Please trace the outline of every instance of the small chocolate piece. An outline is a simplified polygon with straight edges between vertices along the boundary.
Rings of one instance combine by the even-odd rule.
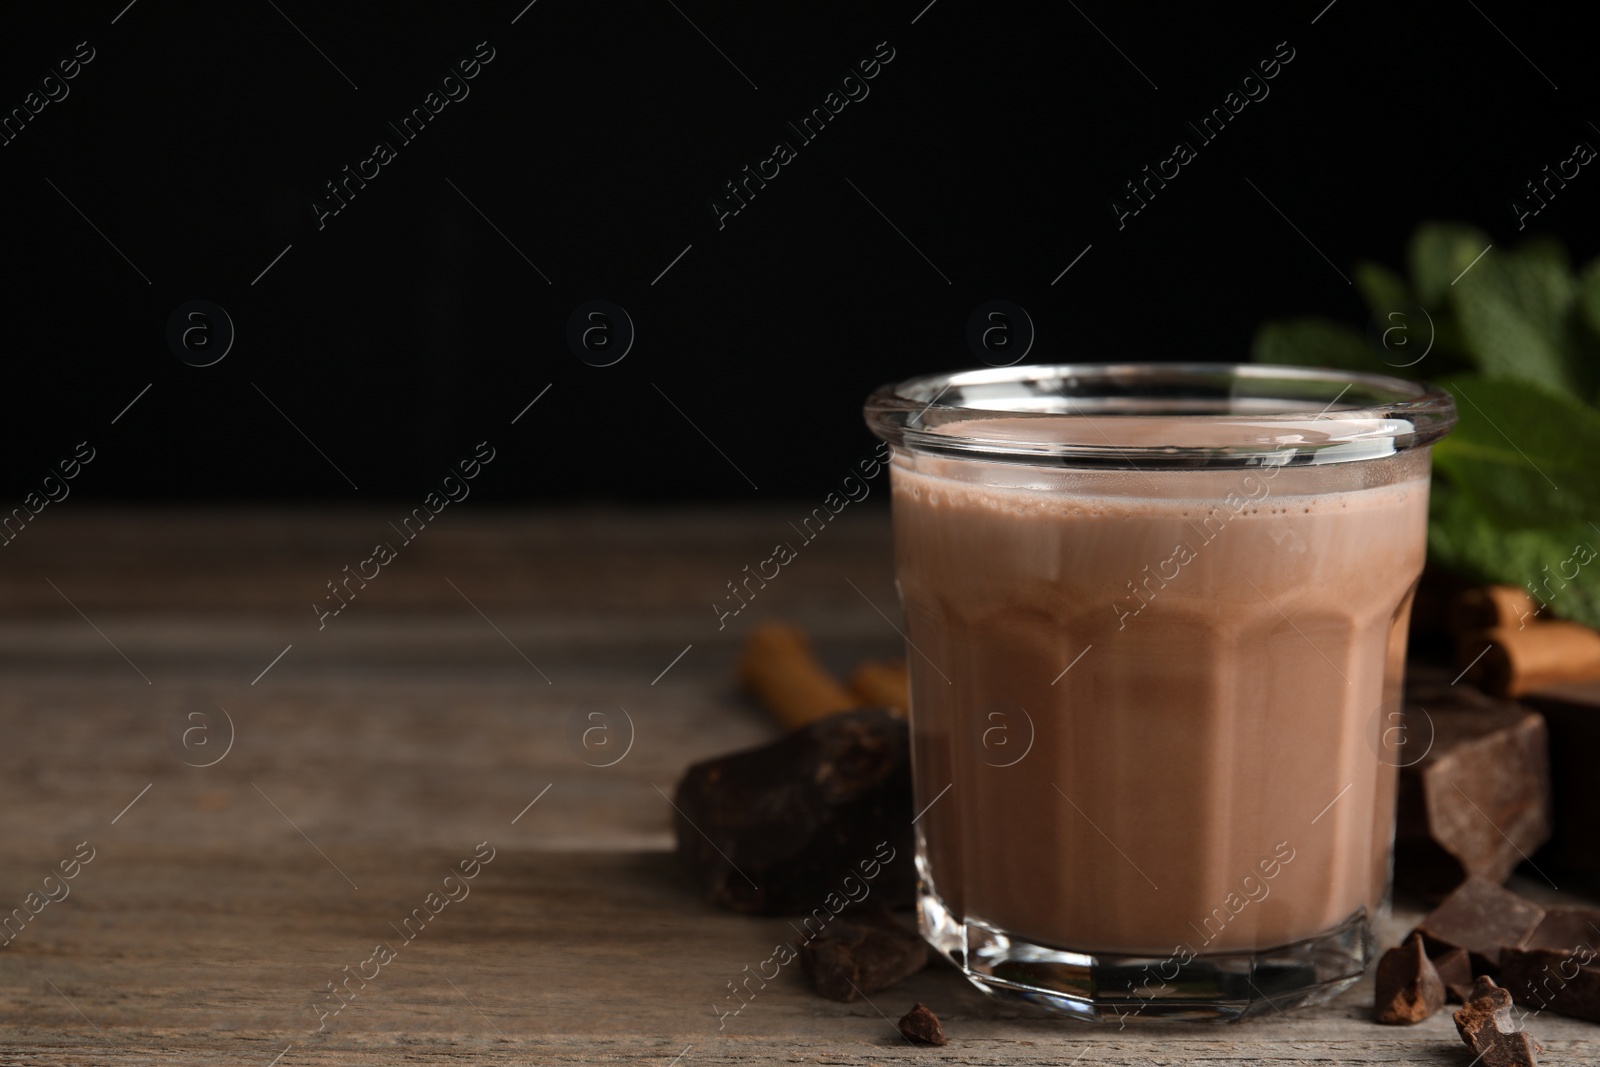
[[[1522,948],[1504,949],[1501,960],[1501,982],[1519,1004],[1600,1023],[1600,966],[1595,965],[1600,938],[1600,909],[1592,908],[1552,908]]]
[[[1546,915],[1543,908],[1492,882],[1474,877],[1466,880],[1413,931],[1421,934],[1433,954],[1438,955],[1452,948],[1464,948],[1470,954],[1473,972],[1479,974],[1496,974],[1503,948],[1520,948]]]
[[[1379,1024],[1412,1024],[1423,1021],[1444,1006],[1445,992],[1443,981],[1426,954],[1420,935],[1413,933],[1404,944],[1386,951],[1378,962],[1375,981],[1375,1017]]]
[[[1469,953],[1464,948],[1453,948],[1432,959],[1434,967],[1444,984],[1447,1000],[1453,1003],[1465,1003],[1473,982],[1473,977]]]
[[[880,709],[835,714],[792,732],[778,741],[690,766],[679,784],[674,798],[677,851],[712,902],[745,913],[794,914],[842,909],[851,885],[866,885],[872,897],[895,907],[911,907],[916,886],[908,728],[905,720]]]
[[[1401,766],[1396,835],[1396,882],[1435,900],[1470,875],[1503,884],[1517,865],[1550,838],[1553,822],[1547,729],[1543,716],[1519,704],[1487,697],[1465,685],[1450,686],[1447,679],[1418,672],[1407,688],[1403,743],[1396,755],[1383,757]]]
[[[1537,1067],[1535,1053],[1544,1049],[1525,1033],[1518,1030],[1511,1016],[1512,996],[1486,976],[1480,976],[1475,982],[1465,1005],[1454,1013],[1455,1024],[1463,1040],[1478,1057],[1473,1063],[1486,1067]]]
[[[814,917],[806,920],[805,940],[799,946],[800,960],[818,995],[837,1001],[850,1002],[893,985],[925,967],[928,956],[928,944],[917,934],[898,923],[884,906],[871,901],[836,917],[817,930],[813,929]]]
[[[914,1007],[899,1020],[898,1027],[901,1033],[911,1042],[940,1046],[944,1046],[948,1043],[937,1018],[923,1003],[917,1002]]]

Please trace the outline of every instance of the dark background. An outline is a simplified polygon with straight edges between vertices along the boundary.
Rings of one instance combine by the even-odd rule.
[[[1029,360],[1243,359],[1262,319],[1311,312],[1360,321],[1360,297],[1339,274],[1361,257],[1400,263],[1408,234],[1425,217],[1475,221],[1501,243],[1519,238],[1509,199],[1581,139],[1597,145],[1593,48],[1566,9],[1489,0],[1400,8],[1367,0],[1266,5],[978,5],[971,0],[735,5],[686,0],[601,5],[564,0],[329,5],[98,0],[42,17],[8,9],[0,37],[0,108],[8,112],[83,40],[96,56],[0,155],[4,226],[5,397],[0,502],[8,510],[83,439],[98,455],[73,484],[75,499],[416,501],[485,438],[503,456],[473,486],[478,501],[754,499],[822,494],[873,446],[858,414],[865,393],[887,379],[978,364],[964,337],[972,309],[997,297],[1026,307],[1038,332]],[[625,307],[638,332],[627,358],[603,369],[580,361],[565,340],[574,307],[600,297]],[[192,298],[225,307],[238,336],[221,363],[192,368],[167,346],[168,317]],[[1202,147],[1183,124],[1211,108],[1282,40],[1296,55],[1214,143]],[[1592,208],[1600,183],[1587,167],[1536,220],[1584,261],[1598,251]],[[802,145],[787,130],[882,40],[896,55],[814,143]],[[410,145],[387,130],[482,40],[496,55]],[[1107,202],[1182,136],[1199,156],[1121,231]],[[707,202],[783,137],[799,156],[721,231]],[[398,156],[319,231],[310,203],[384,138]]]

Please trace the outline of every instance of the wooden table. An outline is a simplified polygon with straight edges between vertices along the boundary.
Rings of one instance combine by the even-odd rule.
[[[1410,1029],[1374,1026],[1366,982],[1328,1006],[1236,1026],[1099,1027],[1027,1016],[985,1000],[948,967],[935,967],[868,1003],[838,1004],[815,997],[792,965],[722,1027],[715,1011],[733,978],[791,934],[784,920],[735,916],[705,905],[680,876],[671,849],[668,794],[686,763],[774,736],[773,725],[733,691],[730,664],[754,617],[780,614],[826,636],[820,651],[837,666],[898,652],[899,637],[872,605],[894,612],[885,513],[863,504],[847,511],[722,631],[710,603],[805,510],[445,512],[320,630],[311,602],[392,533],[388,511],[100,511],[53,506],[0,555],[0,915],[20,906],[85,841],[94,856],[0,951],[0,1062],[35,1064],[629,1063],[661,1067],[743,1062],[1034,1064],[1467,1064],[1447,1014]],[[632,721],[632,747],[611,767],[590,766],[570,739],[583,715],[623,708]],[[1547,1015],[1532,1021],[1550,1064],[1600,1063],[1600,1028]],[[946,1049],[911,1049],[891,1023],[919,998],[937,1010],[952,1041]],[[445,886],[448,868],[492,848],[490,861],[406,941],[395,928]],[[335,1015],[326,988],[359,971],[372,976]],[[401,946],[387,963],[368,962],[378,941]]]

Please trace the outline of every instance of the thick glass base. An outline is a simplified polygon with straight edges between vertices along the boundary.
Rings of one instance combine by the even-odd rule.
[[[1021,1001],[1077,1018],[1125,1024],[1135,1020],[1231,1021],[1328,1000],[1361,978],[1374,952],[1367,910],[1362,909],[1335,928],[1314,938],[1271,949],[1181,957],[1086,953],[1019,940],[975,918],[956,919],[925,880],[919,894],[919,921],[924,937],[962,970],[976,987],[999,998]]]

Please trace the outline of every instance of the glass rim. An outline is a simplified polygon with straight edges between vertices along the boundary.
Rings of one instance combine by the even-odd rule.
[[[1174,467],[1334,463],[1373,459],[1432,444],[1450,431],[1457,418],[1451,394],[1433,384],[1384,375],[1327,368],[1248,363],[1065,363],[1009,366],[924,375],[879,387],[867,399],[863,415],[874,434],[894,446],[920,452],[1008,462],[1044,464]]]

